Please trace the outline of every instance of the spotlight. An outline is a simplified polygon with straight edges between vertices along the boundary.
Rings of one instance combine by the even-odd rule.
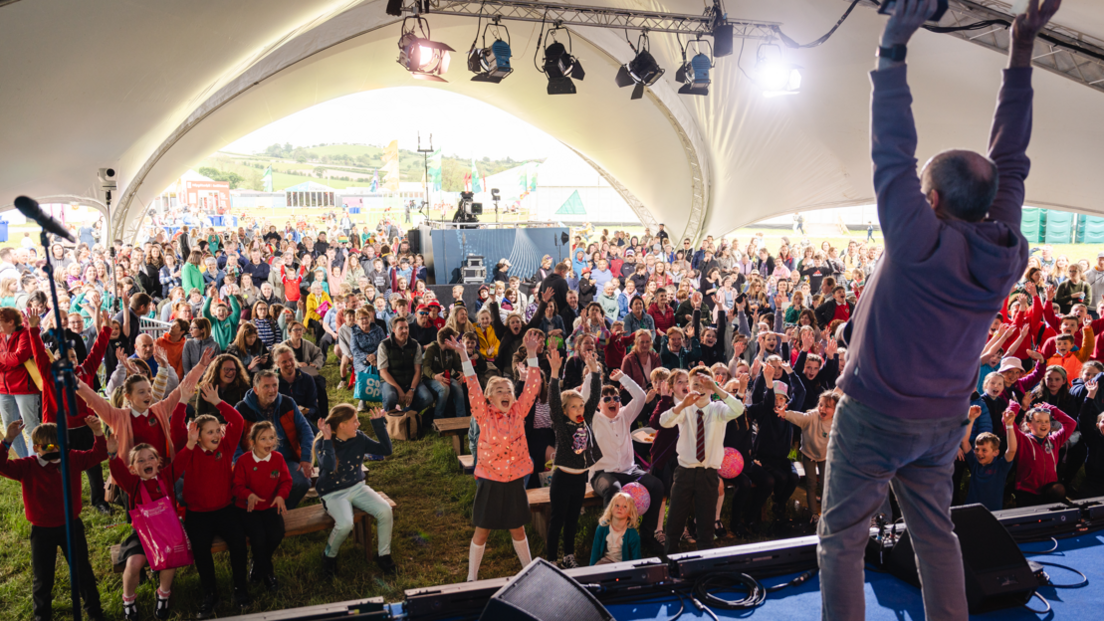
[[[790,63],[785,63],[782,57],[781,49],[777,44],[765,43],[760,45],[757,54],[756,66],[754,70],[755,80],[764,90],[764,96],[769,97],[798,94],[800,92],[801,78],[800,67]]]
[[[402,7],[403,3],[402,0],[388,0],[385,11],[386,11],[386,14],[394,16],[400,16],[402,13]]]
[[[497,84],[513,71],[510,63],[511,53],[508,30],[499,24],[496,17],[493,25],[496,27],[495,40],[488,48],[486,44],[486,31],[490,24],[483,31],[483,47],[475,47],[474,41],[468,56],[468,69],[476,74],[471,81],[476,81],[488,82]],[[505,32],[505,41],[501,35],[498,28]]]
[[[683,63],[676,73],[676,81],[684,85],[677,91],[681,94],[708,95],[708,89],[711,82],[708,74],[714,65],[710,56],[700,51],[688,61],[685,59],[691,45],[708,46],[708,42],[700,39],[689,41],[683,51]]]
[[[633,100],[640,99],[643,95],[644,87],[653,85],[664,73],[664,69],[660,68],[657,62],[648,50],[648,43],[647,32],[641,34],[636,48],[637,54],[630,62],[620,68],[615,79],[617,86],[623,87],[635,84],[631,99]]]
[[[553,42],[545,48],[545,54],[543,69],[549,80],[547,91],[549,95],[560,94],[576,94],[576,89],[572,80],[584,80],[585,74],[582,65],[571,53],[571,48],[565,46],[554,38],[555,33],[562,30],[567,33],[570,45],[570,31],[562,27],[556,27],[549,31],[548,36]]]
[[[446,82],[441,75],[447,72],[450,60],[449,52],[456,51],[446,44],[430,40],[430,31],[428,23],[425,19],[419,16],[414,16],[415,23],[408,31],[406,24],[410,18],[404,19],[401,35],[398,44],[400,54],[397,62],[413,75],[417,79],[442,82]]]

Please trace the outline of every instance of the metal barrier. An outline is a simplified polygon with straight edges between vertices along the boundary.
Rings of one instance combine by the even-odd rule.
[[[172,325],[172,322],[164,322],[157,320],[143,317],[139,319],[140,329],[140,333],[147,334],[156,339],[168,332]]]

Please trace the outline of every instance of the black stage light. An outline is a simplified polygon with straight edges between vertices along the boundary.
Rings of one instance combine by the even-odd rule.
[[[570,48],[565,46],[554,38],[554,33],[560,30],[567,32],[570,46],[570,33],[566,28],[558,27],[549,31],[548,36],[553,42],[545,48],[545,54],[543,69],[549,80],[547,91],[549,95],[560,94],[573,94],[577,92],[572,80],[583,80],[586,74],[580,62],[571,53]]]
[[[397,62],[418,79],[442,82],[446,82],[441,75],[447,72],[450,59],[449,52],[456,51],[446,44],[430,40],[430,32],[428,22],[419,16],[414,16],[415,24],[408,30],[406,26],[408,18],[404,20],[402,30],[398,45],[400,52]]]
[[[493,24],[496,28],[495,39],[491,46],[486,46],[486,31],[492,24],[488,24],[483,31],[483,47],[477,47],[473,44],[468,56],[468,69],[476,74],[471,80],[498,84],[513,71],[510,60],[512,55],[509,39],[509,32],[505,27],[500,25],[497,20]],[[505,35],[503,39],[503,30]]]
[[[660,68],[655,59],[648,50],[647,32],[644,32],[638,41],[637,54],[631,61],[620,68],[615,78],[615,82],[619,87],[623,87],[635,84],[631,99],[640,99],[643,95],[644,87],[653,85],[664,73],[664,69]]]
[[[386,7],[386,14],[394,16],[400,16],[402,13],[403,0],[388,0]]]

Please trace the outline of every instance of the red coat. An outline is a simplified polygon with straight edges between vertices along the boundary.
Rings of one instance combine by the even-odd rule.
[[[271,508],[276,497],[281,497],[286,501],[291,491],[292,479],[284,458],[279,452],[273,451],[266,462],[258,462],[255,455],[251,450],[240,456],[234,468],[232,492],[237,506],[243,509],[247,508],[248,497],[253,493],[262,499],[254,507],[254,511],[262,511]]]
[[[80,380],[90,385],[107,351],[111,337],[111,329],[108,325],[102,329],[86,359],[74,368],[74,374]],[[54,377],[38,328],[32,328],[30,333],[35,362],[46,384],[60,387]],[[59,401],[53,390],[44,390],[42,396],[42,423],[56,423],[58,418]],[[85,417],[95,414],[83,399],[76,398],[77,417],[67,416],[67,426],[71,429],[85,426]],[[60,401],[67,412],[64,397]]]
[[[666,312],[661,312],[656,304],[652,304],[648,309],[647,312],[653,319],[655,326],[657,332],[664,333],[671,327],[675,325],[674,308],[668,304]]]
[[[43,527],[61,527],[65,522],[62,493],[62,478],[59,464],[48,463],[44,467],[39,463],[37,455],[12,460],[8,460],[9,448],[5,445],[0,445],[0,475],[21,482],[26,519],[33,525]],[[107,457],[106,441],[103,436],[98,436],[91,450],[83,451],[71,450],[69,454],[70,479],[71,483],[70,506],[74,516],[79,516],[82,508],[80,473],[104,461]]]
[[[138,485],[144,485],[151,501],[155,501],[165,496],[161,491],[162,483],[175,510],[179,511],[174,490],[175,481],[178,477],[172,464],[161,468],[156,478],[144,480],[130,472],[128,465],[123,462],[120,456],[109,461],[109,469],[114,482],[127,492],[129,504],[128,510],[132,510],[142,503],[142,498]]]
[[[11,335],[0,334],[0,394],[14,395],[39,394],[40,391],[31,378],[24,366],[24,362],[32,359],[33,355],[29,331],[26,327],[15,330]]]

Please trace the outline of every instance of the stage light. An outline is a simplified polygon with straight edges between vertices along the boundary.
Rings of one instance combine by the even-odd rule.
[[[513,72],[510,61],[512,55],[509,40],[509,33],[507,29],[499,24],[497,18],[493,25],[496,29],[494,42],[490,46],[486,46],[486,30],[493,24],[488,24],[483,31],[483,47],[476,47],[474,42],[468,56],[468,69],[476,74],[471,81],[491,82],[496,84]],[[505,31],[505,39],[501,36]]]
[[[681,94],[708,95],[708,89],[711,82],[709,73],[713,66],[710,56],[700,51],[687,62],[686,57],[691,45],[697,45],[699,50],[704,46],[709,46],[708,42],[700,39],[689,42],[683,50],[683,63],[676,72],[676,81],[684,85],[677,91]]]
[[[648,50],[648,42],[647,33],[643,32],[640,37],[638,44],[634,50],[638,53],[631,61],[620,68],[615,78],[615,82],[619,87],[623,87],[635,84],[631,99],[633,100],[640,99],[643,95],[644,87],[653,85],[663,74],[664,70],[658,64]]]
[[[780,47],[776,44],[764,43],[758,48],[756,65],[754,70],[754,81],[764,89],[764,96],[769,97],[798,94],[800,90],[802,78],[799,66],[784,61]]]
[[[400,52],[397,62],[408,71],[417,79],[442,82],[447,82],[440,76],[447,72],[450,60],[449,52],[456,51],[446,44],[431,40],[428,22],[420,16],[404,19],[402,30],[398,45]],[[408,30],[406,25],[409,19],[415,19],[415,24]]]
[[[548,32],[548,38],[553,42],[545,48],[544,55],[543,72],[547,75],[549,82],[547,89],[548,95],[561,94],[573,94],[577,91],[572,80],[584,80],[585,74],[582,65],[571,53],[570,47],[566,47],[555,38],[555,33],[562,30],[567,33],[570,45],[570,31],[562,27],[556,27]]]

